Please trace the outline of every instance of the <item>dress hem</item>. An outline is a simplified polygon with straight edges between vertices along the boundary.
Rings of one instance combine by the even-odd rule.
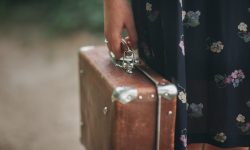
[[[238,136],[228,138],[225,142],[219,142],[213,139],[213,136],[212,136],[208,134],[189,134],[187,144],[204,143],[223,148],[241,147],[250,147],[250,135],[236,135]]]

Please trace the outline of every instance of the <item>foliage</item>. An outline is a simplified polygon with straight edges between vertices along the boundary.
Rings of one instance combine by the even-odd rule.
[[[38,23],[47,26],[53,30],[62,31],[69,31],[81,28],[96,31],[103,31],[103,0],[45,0],[41,1],[37,0],[0,0],[0,16],[1,22],[30,23]]]

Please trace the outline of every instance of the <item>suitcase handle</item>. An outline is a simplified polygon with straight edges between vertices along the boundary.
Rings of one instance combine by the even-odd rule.
[[[116,59],[114,54],[113,52],[109,50],[109,53],[111,60],[115,66],[117,66],[124,69],[127,73],[133,73],[133,69],[135,68],[135,65],[140,63],[139,59],[138,50],[136,49],[132,49],[128,44],[125,39],[122,38],[121,43],[121,49],[123,52],[123,57],[119,58],[121,59]]]

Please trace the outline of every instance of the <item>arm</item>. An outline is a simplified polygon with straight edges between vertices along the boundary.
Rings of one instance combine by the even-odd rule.
[[[127,30],[128,36],[126,39],[130,44],[132,47],[136,47],[137,41],[137,35],[136,31],[135,26],[132,9],[128,1],[129,0],[104,0],[104,35],[106,38],[108,42],[108,46],[110,50],[114,53],[117,58],[121,58],[122,54],[120,50],[121,34],[124,28]]]

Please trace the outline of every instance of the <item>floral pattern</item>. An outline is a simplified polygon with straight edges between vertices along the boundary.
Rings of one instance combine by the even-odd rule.
[[[218,133],[214,136],[214,140],[216,140],[218,142],[224,143],[226,141],[227,137],[225,134],[226,133],[221,132],[219,133]]]
[[[140,43],[139,48],[145,57],[149,58],[153,57],[156,59],[149,59],[153,68],[160,71],[167,78],[174,78],[178,89],[177,104],[175,143],[175,150],[186,150],[188,142],[195,143],[200,142],[214,144],[215,142],[222,147],[240,147],[247,144],[250,146],[250,120],[250,96],[249,92],[250,86],[249,70],[250,58],[250,37],[249,26],[250,20],[250,7],[236,1],[229,1],[230,5],[224,5],[225,9],[220,9],[221,5],[217,5],[211,2],[209,6],[203,5],[197,1],[190,1],[178,0],[177,6],[170,1],[145,0],[147,1],[132,1],[134,14]],[[236,10],[231,10],[235,17],[223,15],[228,14],[227,9],[228,6],[234,6]],[[233,111],[229,113],[224,112],[228,110]],[[229,142],[236,139],[233,144]],[[177,12],[172,11],[174,7]],[[203,130],[205,125],[207,130]],[[209,136],[205,140],[204,136]],[[208,119],[210,122],[203,121]],[[241,137],[242,134],[247,136]],[[189,123],[190,128],[187,128]],[[225,115],[218,115],[220,113]],[[235,124],[228,124],[230,122]],[[228,129],[223,131],[222,129]]]
[[[238,127],[242,132],[242,133],[250,135],[250,122],[246,122],[246,117],[243,115],[242,114],[238,114],[237,118],[236,116],[236,122],[238,123],[236,123]]]
[[[250,32],[248,32],[248,27],[246,23],[242,22],[238,25],[238,31],[239,29],[238,34],[238,35],[242,40],[243,38],[244,42],[248,43],[249,41],[250,43]]]
[[[177,98],[180,102],[181,101],[182,104],[186,105],[186,110],[188,110],[189,105],[187,101],[187,94],[185,88],[179,84],[177,84],[178,90],[178,94]]]
[[[217,74],[215,75],[214,78],[215,81],[219,88],[220,87],[224,87],[228,84],[232,84],[234,88],[238,87],[241,81],[242,83],[244,78],[245,80],[245,76],[242,70],[240,69],[238,70],[236,70],[229,75],[227,76],[228,75],[221,76],[223,75]]]
[[[184,148],[187,149],[187,129],[186,128],[182,130],[181,129],[181,134],[180,139],[182,143]]]
[[[224,46],[223,42],[219,41],[216,41],[212,39],[209,37],[206,39],[207,46],[207,50],[208,49],[213,53],[217,53],[217,54],[222,52],[223,48],[224,50]]]
[[[189,105],[189,111],[190,109],[189,115],[192,117],[198,118],[202,116],[203,116],[202,110],[203,108],[203,104],[201,103],[198,104],[192,103]]]
[[[184,35],[182,35],[179,43],[179,46],[181,49],[182,54],[185,55],[185,51],[184,40]]]
[[[244,116],[241,114],[239,114],[236,119],[236,121],[241,122],[239,123],[244,123],[245,121],[245,116]]]
[[[219,41],[212,43],[212,45],[210,46],[210,50],[215,53],[220,53],[224,47],[224,46],[221,41]]]
[[[150,2],[146,2],[146,9],[148,17],[148,19],[150,22],[154,22],[158,17],[159,15],[159,11],[157,10],[153,10],[153,6]]]
[[[146,2],[146,10],[150,12],[152,11],[152,4],[148,2]]]
[[[185,26],[190,27],[195,27],[199,25],[200,24],[199,20],[201,13],[200,11],[194,11],[196,12],[192,11],[187,11],[189,12],[185,13],[185,16],[183,21]]]
[[[182,103],[186,103],[186,93],[184,91],[180,91],[182,92],[179,92],[178,97],[182,102]]]
[[[182,21],[184,21],[186,15],[186,11],[183,10],[182,13]]]

